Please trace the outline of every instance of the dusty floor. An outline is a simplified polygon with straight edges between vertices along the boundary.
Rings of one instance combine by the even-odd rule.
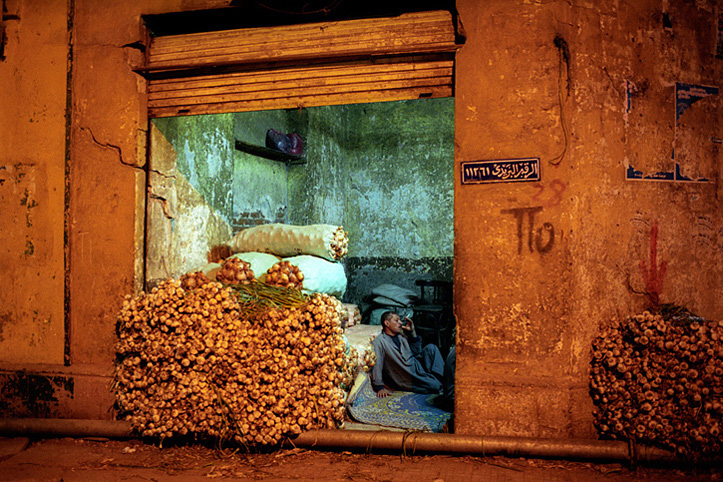
[[[640,467],[633,471],[623,465],[497,457],[377,455],[345,452],[338,453],[292,449],[263,454],[247,454],[198,446],[167,447],[163,448],[136,440],[47,439],[34,441],[17,437],[17,439],[0,439],[0,481],[125,481],[205,481],[212,479],[279,481],[322,481],[466,482],[477,481],[504,482],[603,481],[608,482],[631,481],[723,481],[723,472],[716,468],[694,471],[677,468]]]

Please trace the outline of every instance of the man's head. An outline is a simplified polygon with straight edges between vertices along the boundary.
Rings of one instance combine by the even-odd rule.
[[[381,323],[383,327],[383,331],[389,335],[394,336],[401,333],[402,329],[403,323],[399,316],[396,312],[392,311],[387,311],[382,314],[381,319]]]

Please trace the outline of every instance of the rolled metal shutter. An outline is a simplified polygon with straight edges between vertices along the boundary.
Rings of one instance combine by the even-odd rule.
[[[458,46],[451,14],[447,10],[406,14],[395,17],[343,21],[276,27],[243,29],[152,38],[147,52],[145,68],[139,70],[148,80],[149,117],[162,117],[400,100],[424,97],[447,97],[453,95],[454,55]]]

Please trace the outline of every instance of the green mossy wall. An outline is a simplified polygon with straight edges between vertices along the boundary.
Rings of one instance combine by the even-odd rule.
[[[451,279],[453,248],[453,181],[454,99],[428,99],[422,100],[215,115],[159,119],[152,121],[175,150],[177,174],[181,176],[203,196],[202,201],[230,224],[233,231],[265,223],[281,222],[299,225],[324,223],[343,226],[349,234],[350,254],[344,261],[349,279],[346,301],[358,302],[378,284],[391,283],[415,289],[414,280],[421,277]],[[305,141],[305,164],[293,165],[236,150],[235,140],[263,147],[267,130],[272,128],[284,133],[298,132]]]
[[[308,109],[307,165],[290,169],[289,220],[295,224],[326,223],[343,225],[349,234],[350,246],[349,256],[345,261],[349,282],[346,299],[356,303],[377,284],[392,283],[415,290],[414,280],[421,277],[451,279],[453,248],[453,186],[454,100],[450,98],[327,107]]]
[[[152,124],[150,135],[150,156],[146,202],[146,227],[148,235],[145,251],[145,286],[147,290],[166,279],[179,277],[185,273],[205,265],[208,259],[207,254],[211,247],[224,242],[231,236],[231,227],[219,210],[209,205],[201,190],[209,187],[198,179],[204,179],[204,174],[216,168],[206,166],[199,172],[189,170],[188,157],[194,158],[196,153],[190,154],[183,148],[189,144],[182,136],[171,137],[176,141],[177,148]],[[190,175],[183,175],[182,168]],[[196,185],[191,184],[190,179],[194,179]]]
[[[177,169],[217,212],[221,216],[229,221],[233,219],[233,178],[227,174],[233,171],[236,157],[234,147],[232,114],[210,115],[154,119],[153,123],[169,141],[176,151],[177,157]]]
[[[241,151],[236,151],[236,162],[233,175],[234,217],[234,231],[260,224],[271,223],[287,223],[286,215],[288,200],[288,169],[284,162],[265,158]],[[290,112],[283,110],[251,112],[234,114],[234,134],[236,139],[255,146],[265,147],[266,132],[270,129],[285,133],[297,130],[299,119],[302,115],[298,111]]]

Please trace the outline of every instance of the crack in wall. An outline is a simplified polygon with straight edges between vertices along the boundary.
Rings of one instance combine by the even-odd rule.
[[[138,41],[134,42],[122,45],[121,48],[128,48],[135,49],[141,52],[145,52],[146,51],[146,47],[142,42]]]
[[[90,136],[95,144],[102,148],[114,151],[117,155],[121,164],[130,167],[137,169],[142,170],[142,167],[130,162],[124,160],[122,151],[121,147],[113,144],[109,143],[100,142],[96,137],[93,132],[91,128],[87,127],[80,127],[81,131],[87,132]]]
[[[159,201],[161,204],[162,210],[165,217],[172,220],[175,219],[175,215],[170,212],[171,210],[168,200],[164,197],[154,193],[149,190],[149,199]]]
[[[149,173],[153,173],[158,175],[166,179],[171,179],[175,180],[177,176],[169,174],[168,174],[155,169],[149,168],[148,171]]]

